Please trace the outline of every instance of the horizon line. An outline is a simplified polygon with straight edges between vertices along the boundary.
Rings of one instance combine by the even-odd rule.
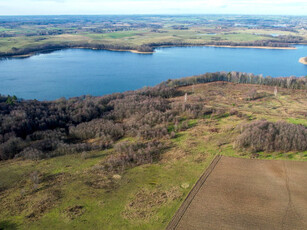
[[[240,16],[290,16],[303,17],[307,17],[307,14],[303,15],[304,14],[247,14],[227,13],[177,13],[141,13],[143,14],[137,13],[118,14],[114,13],[106,14],[107,13],[101,14],[71,14],[67,13],[69,14],[14,14],[0,15],[0,17],[19,16],[153,16],[151,15],[158,16],[185,16],[189,15],[194,16],[200,16],[215,15],[219,15]]]

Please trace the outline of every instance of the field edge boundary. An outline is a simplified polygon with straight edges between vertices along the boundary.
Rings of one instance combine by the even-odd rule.
[[[208,168],[205,171],[198,180],[181,205],[166,228],[166,230],[175,230],[181,219],[195,197],[203,185],[222,157],[222,155],[217,155],[212,161]]]

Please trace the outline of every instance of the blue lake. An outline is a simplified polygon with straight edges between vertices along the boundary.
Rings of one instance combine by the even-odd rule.
[[[152,86],[171,78],[177,78],[210,72],[223,71],[239,71],[275,77],[282,76],[307,76],[307,66],[298,62],[299,58],[307,55],[307,46],[300,45],[294,50],[283,50],[236,48],[196,47],[160,48],[153,54],[136,54],[128,52],[119,52],[100,50],[68,49],[54,52],[47,54],[42,54],[23,59],[5,59],[0,61],[0,94],[13,95],[26,99],[50,100],[62,97],[70,97],[84,95],[102,95],[136,89],[146,86]]]

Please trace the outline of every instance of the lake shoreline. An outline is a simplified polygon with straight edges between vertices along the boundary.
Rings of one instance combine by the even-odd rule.
[[[65,48],[45,49],[34,51],[36,52],[32,52],[25,54],[14,54],[4,55],[0,57],[0,61],[1,59],[10,58],[28,58],[36,55],[45,53],[49,53],[60,50],[73,49],[79,49],[100,50],[104,50],[120,52],[129,52],[139,54],[151,54],[155,53],[155,49],[154,51],[145,52],[134,49],[104,49],[88,47],[69,47]],[[260,46],[241,46],[221,45],[189,45],[177,46],[179,45],[174,46],[170,45],[171,46],[165,45],[161,45],[163,46],[158,46],[154,47],[154,49],[159,48],[165,48],[170,47],[168,48],[174,47],[172,48],[179,47],[207,47],[228,48],[239,48],[260,49],[270,49],[275,50],[273,49],[280,50],[291,50],[298,49],[295,47],[280,47]]]
[[[209,47],[213,47],[230,48],[246,48],[263,49],[269,49],[286,50],[293,50],[298,48],[294,47],[277,47],[261,46],[234,46],[218,45],[205,45]]]
[[[216,48],[205,46],[192,47],[156,48],[154,55],[133,54],[134,47],[121,47],[125,50],[109,51],[102,51],[95,49],[88,49],[86,45],[81,45],[70,49],[58,49],[58,47],[50,47],[53,49],[45,49],[44,52],[58,51],[35,56],[31,58],[23,58],[29,55],[23,55],[19,58],[11,58],[0,60],[0,78],[1,82],[0,89],[1,94],[10,94],[26,99],[50,100],[62,97],[68,98],[83,95],[103,95],[141,88],[145,86],[153,86],[163,81],[209,72],[221,71],[225,72],[238,71],[259,74],[273,78],[283,76],[307,76],[305,65],[298,62],[299,58],[307,55],[307,46],[296,46],[297,50],[281,50],[229,48]],[[111,48],[122,48],[120,47],[107,47]]]
[[[68,48],[54,49],[42,50],[34,52],[31,52],[27,54],[14,54],[0,57],[0,61],[1,59],[12,58],[28,58],[37,55],[46,53],[50,53],[56,51],[70,49],[80,49],[97,50],[104,50],[120,52],[129,52],[139,54],[152,54],[155,52],[143,52],[136,50],[132,50],[114,49],[100,49],[96,48],[80,47],[66,47]]]
[[[307,65],[307,60],[306,62],[307,57],[301,57],[299,60],[299,62],[305,65]]]

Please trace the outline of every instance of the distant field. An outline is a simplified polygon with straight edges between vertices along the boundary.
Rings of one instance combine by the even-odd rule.
[[[227,45],[241,45],[282,46],[300,43],[307,43],[307,29],[302,25],[306,24],[307,19],[303,17],[299,18],[275,17],[255,17],[247,16],[243,17],[233,16],[203,16],[192,16],[188,17],[182,16],[119,16],[115,17],[101,16],[82,17],[78,18],[66,16],[55,18],[50,17],[34,18],[36,17],[26,19],[17,17],[13,21],[11,17],[7,22],[5,16],[0,23],[0,52],[2,56],[17,54],[28,54],[32,51],[42,50],[49,46],[74,47],[87,45],[89,48],[98,47],[103,44],[114,47],[108,49],[131,49],[140,50],[142,46],[148,46],[152,48],[155,43],[157,47],[164,44],[181,45],[200,45],[221,43]],[[74,38],[76,35],[78,39]]]

